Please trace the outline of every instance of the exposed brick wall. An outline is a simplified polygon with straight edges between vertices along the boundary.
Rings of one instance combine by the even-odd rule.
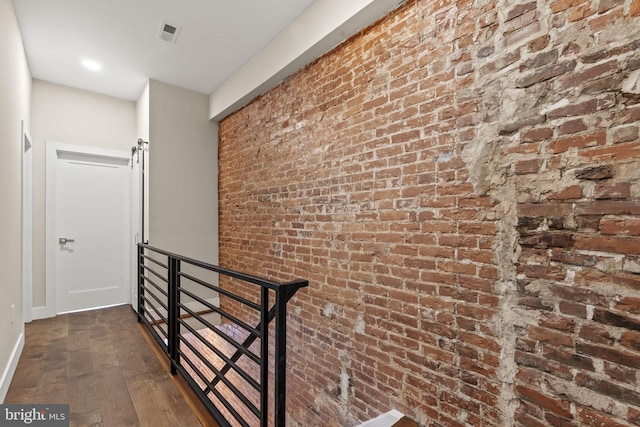
[[[395,407],[426,426],[526,425],[640,425],[640,162],[640,0],[436,1],[409,0],[378,24],[361,33],[220,123],[220,259],[223,266],[282,280],[305,277],[311,284],[292,301],[290,321],[289,417],[292,425],[352,425]]]

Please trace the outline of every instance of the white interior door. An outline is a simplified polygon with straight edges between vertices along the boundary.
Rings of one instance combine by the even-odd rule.
[[[64,150],[56,150],[55,181],[55,247],[55,270],[56,308],[57,314],[127,303],[130,297],[131,239],[131,172],[127,158],[75,152]]]

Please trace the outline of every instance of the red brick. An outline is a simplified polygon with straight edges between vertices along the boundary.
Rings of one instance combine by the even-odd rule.
[[[640,255],[640,241],[636,240],[607,237],[593,236],[585,237],[579,236],[581,237],[576,237],[575,246],[577,249],[601,251],[624,254],[631,254]]]
[[[549,328],[556,329],[560,331],[568,332],[572,332],[575,326],[575,322],[573,319],[558,315],[549,313],[542,313],[538,321],[539,326]]]
[[[514,166],[514,170],[516,174],[521,175],[536,173],[538,172],[542,162],[538,159],[532,159],[530,160],[525,160],[517,162]]]
[[[573,119],[575,120],[570,120],[563,123],[558,127],[560,135],[573,134],[587,130],[587,126],[584,123],[584,119]]]
[[[577,204],[575,212],[578,215],[640,215],[640,203],[633,201],[593,201],[589,202],[582,202]]]
[[[549,343],[556,346],[564,346],[568,347],[573,346],[573,341],[570,335],[552,331],[548,329],[530,325],[528,328],[529,338],[537,341],[545,343]]]
[[[516,392],[523,398],[552,412],[565,417],[569,417],[571,416],[569,403],[543,394],[529,388],[521,386],[516,387]]]
[[[611,94],[603,97],[592,99],[578,103],[557,108],[548,112],[547,115],[548,118],[557,118],[579,116],[592,113],[603,110],[609,109],[615,105],[615,99]]]
[[[572,73],[559,81],[557,85],[558,90],[564,90],[568,88],[577,87],[583,85],[587,82],[603,76],[607,76],[614,73],[619,70],[620,65],[617,59],[615,59]]]
[[[603,217],[600,222],[599,228],[601,233],[607,235],[617,235],[636,236],[640,236],[640,218],[632,217]]]
[[[617,161],[637,158],[640,152],[640,142],[635,142],[633,143],[616,145],[614,146],[609,146],[598,148],[594,148],[580,151],[579,154],[581,157],[590,159],[592,161]]]
[[[549,200],[564,200],[579,199],[583,197],[582,191],[582,187],[578,185],[573,185],[555,193],[552,193],[546,197]]]
[[[636,314],[640,314],[640,298],[634,297],[624,297],[619,300],[616,304],[616,309],[629,313]]]
[[[611,382],[597,379],[584,373],[578,373],[576,377],[576,384],[590,389],[596,392],[627,403],[630,403],[636,406],[640,406],[640,393],[636,390],[620,386]]]
[[[579,336],[583,339],[590,341],[594,343],[603,344],[613,345],[615,340],[613,336],[606,329],[601,326],[594,324],[584,324],[580,329]]]
[[[577,410],[577,417],[581,424],[581,425],[593,427],[627,427],[627,425],[619,423],[613,420],[611,415],[599,413],[589,408],[579,407]]]
[[[572,148],[576,148],[581,149],[605,144],[606,140],[606,132],[597,132],[595,133],[569,137],[554,141],[547,146],[551,153],[562,153],[567,151]]]

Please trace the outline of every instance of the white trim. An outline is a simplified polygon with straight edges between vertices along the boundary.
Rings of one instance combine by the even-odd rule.
[[[22,221],[21,225],[22,247],[22,320],[24,324],[33,321],[33,316],[32,312],[33,306],[33,171],[33,140],[29,131],[23,120],[22,123],[21,151],[22,159]]]
[[[46,262],[46,298],[44,310],[37,309],[37,314],[42,318],[55,317],[57,309],[55,298],[57,288],[56,285],[56,260],[55,256],[57,243],[55,226],[56,224],[56,186],[57,166],[58,153],[86,155],[108,159],[122,159],[128,162],[131,156],[130,152],[75,145],[46,140],[46,234],[45,238]]]
[[[116,303],[118,304],[113,304],[102,306],[83,309],[66,311],[64,312],[58,313],[58,315],[70,314],[75,313],[97,310],[124,305],[128,305],[130,303]]]
[[[16,370],[20,357],[24,348],[25,336],[23,331],[19,336],[17,341],[15,344],[7,365],[4,370],[2,377],[0,379],[0,403],[4,403],[7,394],[12,380]]]
[[[321,0],[313,3],[289,25],[285,28],[260,51],[214,90],[209,99],[209,120],[218,121],[247,104],[256,97],[281,83],[286,77],[290,76],[364,28],[374,23],[406,0]]]

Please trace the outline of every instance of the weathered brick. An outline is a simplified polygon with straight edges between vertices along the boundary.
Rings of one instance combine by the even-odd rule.
[[[631,196],[630,189],[630,184],[627,182],[612,183],[610,182],[598,182],[594,194],[594,199],[627,199]]]
[[[635,239],[629,239],[597,236],[585,237],[580,236],[575,238],[574,246],[578,249],[585,249],[624,254],[631,254],[640,255],[640,242]]]
[[[587,126],[585,124],[583,119],[573,119],[563,123],[558,127],[560,135],[572,134],[580,132],[587,130]]]
[[[632,217],[625,218],[623,217],[603,217],[600,223],[600,230],[602,234],[613,235],[619,235],[640,236],[640,218]]]
[[[549,200],[563,200],[580,199],[583,195],[582,191],[582,187],[578,185],[573,185],[557,192],[551,193],[545,197]]]
[[[603,145],[606,141],[606,132],[596,132],[589,134],[572,136],[551,142],[548,146],[549,150],[553,153],[562,153],[567,151],[572,148],[576,148],[580,149],[594,146]]]
[[[603,309],[596,309],[594,313],[593,320],[604,324],[619,327],[636,331],[640,331],[640,320],[621,314],[615,313],[611,311]]]
[[[610,147],[595,148],[581,151],[579,155],[592,161],[618,161],[636,158],[640,149],[640,142],[633,142],[635,143],[620,144]]]
[[[576,60],[562,63],[549,65],[526,76],[518,79],[517,83],[517,87],[526,88],[538,83],[543,82],[574,70],[576,66]],[[581,107],[583,109],[592,108],[594,107]],[[572,115],[578,115],[577,113]]]
[[[584,169],[576,171],[575,175],[576,179],[587,180],[599,180],[608,179],[613,177],[613,172],[611,166],[599,166],[595,167],[591,167]]]
[[[561,91],[570,88],[578,87],[586,83],[595,79],[613,74],[620,69],[620,65],[617,59],[613,59],[604,63],[593,66],[573,73],[560,79],[557,84],[557,89]]]
[[[580,329],[579,335],[582,339],[590,341],[596,343],[600,344],[613,345],[615,341],[614,337],[609,333],[609,331],[601,326],[594,324],[584,324]]]
[[[613,398],[617,400],[639,406],[640,400],[640,393],[632,389],[623,387],[608,381],[600,380],[583,373],[579,373],[576,377],[576,384],[590,389],[596,392]]]
[[[529,388],[521,386],[518,386],[516,390],[519,395],[531,402],[540,405],[546,409],[562,416],[568,417],[571,416],[569,402],[559,400],[545,395]]]
[[[600,98],[592,99],[574,104],[561,107],[552,110],[547,113],[547,118],[557,118],[579,116],[597,112],[611,108],[615,105],[615,97],[612,95],[607,95]]]
[[[546,345],[543,350],[543,354],[546,359],[553,360],[559,362],[564,366],[568,366],[588,371],[595,371],[594,365],[592,359],[575,353],[571,350],[555,348]]]
[[[508,21],[524,14],[531,11],[536,9],[536,2],[531,2],[529,3],[521,4],[517,5],[510,9],[506,16],[505,20]]]
[[[536,173],[538,172],[542,162],[538,159],[532,159],[530,160],[524,160],[517,162],[514,166],[514,172],[519,175],[522,175]]]
[[[578,6],[586,2],[583,0],[558,0],[552,4],[551,8],[554,13],[556,13],[569,9],[569,8]]]
[[[620,126],[609,129],[607,133],[607,141],[610,143],[620,143],[633,141],[638,140],[639,136],[639,126],[635,125],[630,125],[626,126]]]
[[[534,129],[521,130],[521,141],[526,143],[540,141],[550,139],[553,135],[553,129],[549,128],[532,128]]]
[[[577,410],[577,417],[581,425],[597,427],[628,427],[624,424],[614,421],[611,416],[605,414],[599,413],[589,408],[583,407],[579,407]]]

